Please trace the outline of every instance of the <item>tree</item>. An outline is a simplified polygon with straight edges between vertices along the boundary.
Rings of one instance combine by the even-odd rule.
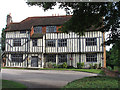
[[[120,60],[118,50],[119,52],[117,44],[114,44],[110,50],[111,51],[106,51],[106,60],[107,58],[106,62],[107,66],[111,66],[113,68],[115,66],[119,66],[120,64]]]
[[[72,31],[81,34],[79,35],[83,35],[85,31],[89,28],[93,26],[96,28],[101,28],[101,31],[111,31],[110,35],[109,33],[108,41],[105,43],[108,44],[115,43],[120,40],[120,30],[116,29],[119,28],[120,28],[119,24],[120,14],[120,2],[86,2],[82,3],[78,2],[57,2],[60,3],[59,8],[64,8],[66,12],[66,14],[73,14],[72,18],[67,22],[64,24],[62,29],[65,33],[66,32]],[[32,6],[35,5],[42,7],[45,11],[49,9],[53,9],[53,5],[54,6],[58,3],[56,2],[27,2],[27,4]],[[72,9],[73,11],[70,10]],[[103,18],[104,16],[104,20]]]
[[[94,29],[98,29],[104,32],[110,31],[109,37],[108,37],[106,42],[104,43],[108,45],[112,44],[116,44],[117,50],[118,48],[118,53],[119,57],[120,58],[120,46],[119,48],[120,42],[120,30],[117,28],[120,28],[120,1],[118,2],[27,2],[27,4],[31,6],[36,5],[43,8],[45,11],[49,9],[53,9],[53,5],[54,6],[58,3],[60,3],[59,8],[65,9],[67,15],[70,14],[72,14],[72,18],[64,24],[62,28],[61,29],[62,31],[67,33],[71,31],[78,33],[81,35],[83,35],[85,31],[92,27],[94,27]],[[120,62],[120,60],[119,58],[119,62]]]
[[[4,32],[5,28],[3,28],[2,31],[1,37],[2,35],[1,40],[1,46],[3,52],[5,49],[5,38],[6,40],[5,34],[5,30]]]

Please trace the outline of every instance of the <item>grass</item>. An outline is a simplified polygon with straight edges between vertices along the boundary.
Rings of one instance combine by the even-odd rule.
[[[2,80],[2,87],[3,89],[8,88],[10,88],[12,90],[14,88],[21,88],[21,90],[25,90],[23,89],[28,88],[26,86],[20,83],[8,80]]]
[[[39,70],[61,70],[74,71],[78,71],[85,72],[94,73],[98,74],[101,73],[102,70],[100,69],[71,69],[59,68],[44,68]]]
[[[9,67],[11,68],[7,67],[2,67],[2,69],[24,69],[29,70],[27,69],[31,70],[35,69],[39,70],[37,69],[42,70],[56,70],[69,71],[75,71],[86,72],[99,74],[103,71],[100,69],[72,69],[58,68],[13,68]]]
[[[105,76],[94,76],[92,77],[87,77],[73,81],[69,83],[65,86],[64,85],[63,90],[67,88],[120,88],[118,86],[120,78],[116,78]]]

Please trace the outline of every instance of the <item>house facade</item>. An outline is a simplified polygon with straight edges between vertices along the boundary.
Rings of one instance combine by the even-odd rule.
[[[84,62],[85,66],[85,67],[89,67],[89,64],[101,64],[101,67],[105,67],[105,50],[105,46],[101,45],[104,41],[104,33],[103,33],[97,29],[93,30],[92,29],[87,31],[86,31],[84,36],[81,36],[73,32],[65,33],[64,33],[58,30],[60,29],[63,24],[71,18],[71,16],[70,15],[66,16],[54,16],[34,17],[29,17],[26,19],[18,23],[14,23],[10,21],[11,16],[10,15],[7,19],[8,26],[7,24],[6,35],[6,44],[5,48],[6,60],[6,67],[35,67],[44,68],[48,62],[51,62],[57,64],[61,64],[65,61],[68,65],[69,66],[77,67],[77,63],[82,62],[80,63]]]

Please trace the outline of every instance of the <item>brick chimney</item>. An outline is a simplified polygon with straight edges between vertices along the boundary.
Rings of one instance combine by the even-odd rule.
[[[12,20],[11,13],[7,15],[7,27],[11,22],[12,24]]]

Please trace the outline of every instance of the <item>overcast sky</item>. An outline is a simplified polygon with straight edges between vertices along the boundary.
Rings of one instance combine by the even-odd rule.
[[[1,34],[2,28],[5,28],[6,24],[6,18],[7,14],[11,13],[12,18],[13,22],[19,22],[27,18],[27,17],[40,16],[52,16],[52,14],[56,15],[60,14],[58,15],[66,15],[66,12],[62,9],[58,9],[58,6],[55,6],[55,9],[51,10],[49,10],[45,12],[44,11],[43,9],[37,6],[29,6],[26,4],[26,0],[1,0],[0,5],[0,36],[1,38]],[[109,50],[109,48],[107,45],[106,49]]]

